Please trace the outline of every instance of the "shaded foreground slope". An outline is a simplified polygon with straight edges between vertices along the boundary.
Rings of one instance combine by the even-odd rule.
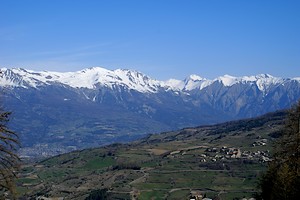
[[[106,189],[111,199],[149,199],[153,197],[157,199],[187,199],[191,193],[202,193],[211,198],[218,196],[224,199],[240,198],[245,196],[249,198],[255,193],[255,185],[260,172],[264,170],[271,154],[272,142],[280,134],[279,130],[284,123],[285,112],[277,112],[257,118],[230,122],[216,125],[182,129],[178,131],[152,135],[144,139],[128,144],[115,144],[100,148],[78,151],[54,157],[37,163],[24,166],[18,185],[20,196],[33,198],[38,196],[53,197],[64,197],[68,199],[85,199],[93,190]]]

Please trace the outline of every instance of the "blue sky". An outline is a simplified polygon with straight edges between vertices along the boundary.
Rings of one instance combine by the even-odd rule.
[[[89,67],[100,66],[110,69],[124,68],[137,70],[162,81],[171,78],[183,79],[190,74],[196,74],[211,79],[226,74],[235,76],[252,75],[263,73],[268,73],[275,76],[290,77],[300,77],[300,1],[282,0],[182,0],[75,0],[0,0],[0,67],[19,67],[36,70],[63,71],[74,71]]]

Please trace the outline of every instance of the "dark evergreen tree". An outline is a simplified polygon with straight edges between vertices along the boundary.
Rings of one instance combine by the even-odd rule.
[[[17,147],[19,146],[19,142],[17,134],[7,128],[7,123],[9,119],[10,114],[9,112],[5,112],[2,110],[0,110],[0,199],[3,198],[3,199],[7,198],[9,199],[14,198],[15,194],[15,180],[17,176],[17,171],[19,167],[19,163],[20,159],[16,153]]]
[[[261,192],[259,196],[260,199],[269,200],[294,200],[299,199],[300,195],[300,130],[300,101],[292,107],[289,111],[285,126],[282,132],[282,136],[275,145],[274,152],[273,161],[269,165],[268,169],[261,179],[259,185]]]

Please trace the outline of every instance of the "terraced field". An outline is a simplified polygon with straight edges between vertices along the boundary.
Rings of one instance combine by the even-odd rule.
[[[116,144],[100,148],[77,151],[47,159],[37,163],[24,165],[18,184],[19,197],[63,197],[67,199],[84,199],[94,192],[105,190],[110,199],[188,199],[191,193],[198,192],[210,198],[218,197],[226,200],[245,197],[250,198],[256,191],[256,183],[260,174],[266,167],[266,163],[271,154],[272,144],[282,127],[285,113],[280,112],[253,119],[236,121],[217,125],[183,129],[178,131],[164,133],[156,135],[151,135],[144,139],[128,144]]]

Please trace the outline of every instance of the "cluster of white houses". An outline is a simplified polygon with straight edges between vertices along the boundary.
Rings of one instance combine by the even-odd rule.
[[[207,148],[206,151],[207,153],[199,155],[201,156],[201,162],[206,162],[210,160],[214,162],[216,162],[218,160],[224,160],[240,158],[251,160],[257,160],[263,162],[267,162],[271,160],[270,157],[270,153],[268,150],[264,151],[260,151],[258,150],[254,152],[248,151],[242,151],[238,148],[234,147],[227,148],[229,147],[224,146],[223,147],[219,149],[214,147],[215,148]]]

